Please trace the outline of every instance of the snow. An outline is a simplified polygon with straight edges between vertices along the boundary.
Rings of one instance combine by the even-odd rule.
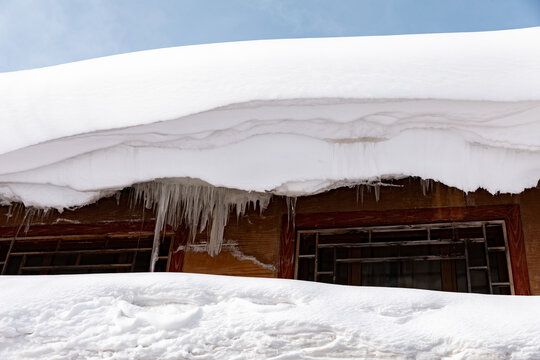
[[[429,359],[437,358],[454,359],[528,359],[540,357],[540,298],[528,297],[449,293],[410,289],[351,287],[290,280],[245,278],[177,273],[118,274],[1,277],[0,308],[0,358],[5,359],[239,359],[322,359],[379,357]]]
[[[540,177],[540,51],[540,27],[491,32],[254,41],[169,48],[108,57],[38,69],[0,74],[0,133],[5,134],[0,144],[0,199],[2,203],[21,202],[31,207],[64,209],[88,204],[130,185],[162,179],[177,179],[182,184],[196,179],[218,187],[291,196],[307,195],[338,187],[411,176],[437,180],[470,192],[482,187],[491,192],[518,193],[537,184]]]
[[[294,214],[295,197],[356,184],[380,184],[383,180],[412,176],[436,180],[463,190],[518,193],[538,184],[540,174],[540,27],[508,31],[348,38],[273,40],[192,46],[133,53],[34,70],[0,74],[0,205],[18,201],[36,208],[70,208],[88,204],[134,184],[137,196],[149,207],[157,208],[156,235],[164,223],[186,222],[193,231],[210,225],[212,234],[207,252],[219,252],[228,211],[244,212],[249,206],[266,207],[271,194],[286,195],[290,210]],[[272,358],[276,359],[365,357],[432,358],[503,358],[521,359],[540,358],[540,300],[534,297],[509,297],[379,288],[355,288],[286,280],[238,278],[185,274],[111,274],[105,275],[0,277],[0,359],[88,359],[149,359]],[[256,262],[228,243],[236,257]]]

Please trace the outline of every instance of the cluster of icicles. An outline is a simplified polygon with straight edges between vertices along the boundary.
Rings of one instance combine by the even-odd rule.
[[[198,232],[203,232],[207,227],[209,236],[206,248],[209,255],[214,256],[220,253],[223,241],[224,229],[227,224],[230,211],[236,210],[237,217],[242,216],[250,207],[259,208],[261,212],[268,206],[272,195],[268,193],[250,192],[213,186],[206,183],[191,181],[187,183],[175,181],[160,180],[133,185],[135,203],[142,201],[146,208],[155,210],[156,216],[155,232],[152,253],[151,272],[158,258],[160,239],[160,235],[168,224],[175,229],[182,223],[189,229],[192,241]]]

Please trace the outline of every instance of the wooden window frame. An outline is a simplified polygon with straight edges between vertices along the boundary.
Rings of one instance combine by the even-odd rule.
[[[0,274],[4,274],[11,249],[15,241],[20,238],[27,240],[43,238],[75,238],[87,236],[90,238],[94,237],[115,238],[122,237],[123,235],[132,237],[138,234],[142,234],[147,236],[154,233],[155,222],[131,221],[120,221],[118,222],[102,222],[82,224],[51,224],[43,225],[41,224],[31,225],[26,230],[24,225],[18,226],[0,227],[0,238],[8,238],[11,242],[6,259],[3,262],[0,258]],[[171,260],[172,246],[178,234],[172,234],[172,230],[169,226],[165,232],[172,237],[168,251],[166,270],[167,272],[172,267]],[[78,252],[84,253],[86,251],[82,250]]]
[[[523,232],[519,205],[497,205],[493,206],[457,207],[372,211],[340,212],[326,213],[296,214],[292,220],[285,214],[282,219],[282,225],[279,268],[278,277],[292,279],[294,274],[294,267],[296,232],[298,230],[350,227],[398,225],[449,222],[459,222],[501,220],[505,220],[510,256],[515,295],[531,295]]]

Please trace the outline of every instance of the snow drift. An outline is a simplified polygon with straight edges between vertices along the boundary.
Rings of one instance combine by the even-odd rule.
[[[62,276],[18,276],[0,277],[0,358],[8,360],[17,359],[300,359],[383,358],[421,359],[531,359],[540,357],[540,298],[529,297],[447,293],[421,290],[339,286],[290,280],[241,278],[208,275],[155,273],[151,274],[113,274]]]

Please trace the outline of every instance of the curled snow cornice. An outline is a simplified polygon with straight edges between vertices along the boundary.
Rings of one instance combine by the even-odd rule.
[[[339,38],[253,41],[169,48],[101,58],[40,69],[0,74],[0,132],[6,135],[0,145],[0,197],[5,201],[21,201],[32,206],[61,208],[86,204],[125,186],[166,178],[195,178],[220,187],[297,196],[309,194],[340,185],[359,183],[372,179],[418,176],[437,180],[470,192],[480,187],[492,191],[517,193],[537,184],[540,174],[540,28],[487,32]]]

